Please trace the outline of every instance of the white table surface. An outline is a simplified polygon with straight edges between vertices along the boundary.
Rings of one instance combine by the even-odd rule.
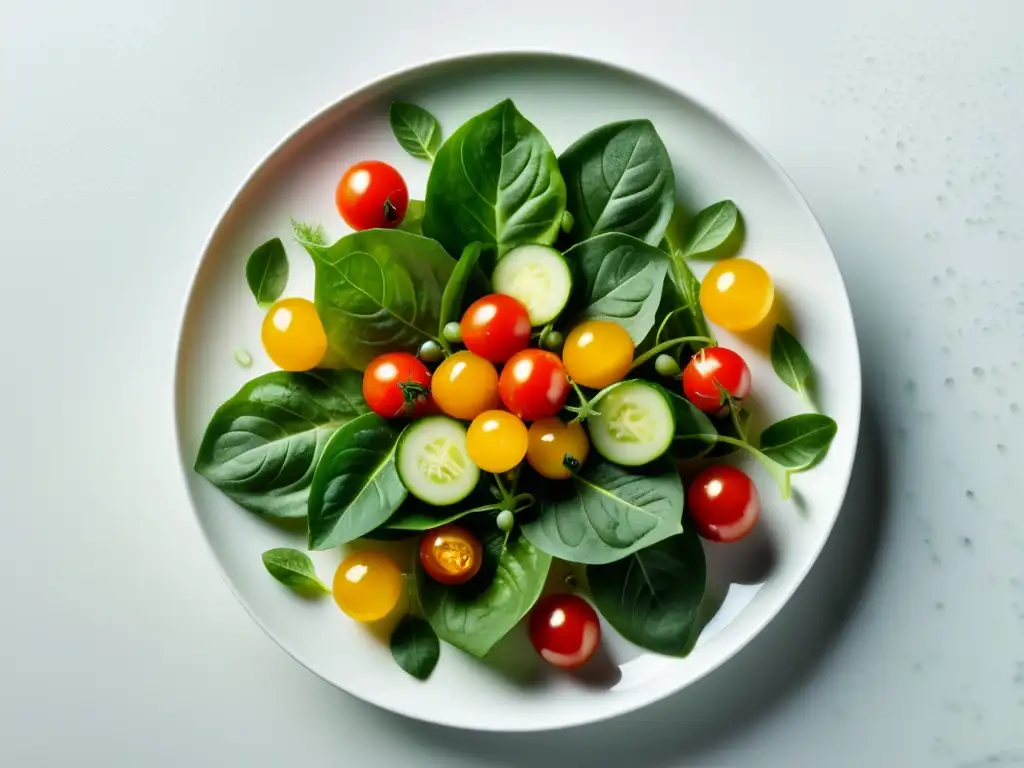
[[[976,766],[1024,764],[1024,152],[1024,5],[1017,0],[782,1],[641,3],[555,2],[180,0],[175,2],[6,0],[0,3],[0,261],[6,292],[2,303],[4,436],[0,449],[3,572],[0,582],[0,766],[421,766]],[[171,407],[172,362],[180,312],[201,245],[225,202],[259,157],[314,110],[379,74],[441,55],[500,48],[555,49],[607,58],[676,84],[745,126],[782,163],[811,202],[834,246],[854,305],[864,364],[865,402],[862,442],[850,497],[828,547],[801,591],[762,636],[720,671],[666,702],[606,724],[567,732],[515,737],[463,733],[411,722],[361,704],[302,669],[261,632],[232,598],[198,532],[176,466]]]

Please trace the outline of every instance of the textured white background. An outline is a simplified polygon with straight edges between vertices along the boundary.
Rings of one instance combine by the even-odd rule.
[[[678,2],[668,11],[651,2],[318,2],[258,0],[101,1],[5,0],[0,1],[0,263],[4,284],[2,350],[0,653],[0,766],[362,765],[531,766],[971,766],[1024,764],[1024,260],[1024,5],[1015,0]],[[440,55],[501,48],[553,49],[603,57],[672,82],[739,122],[774,154],[805,193],[831,239],[848,283],[862,345],[866,389],[862,444],[849,501],[821,561],[791,604],[756,642],[721,670],[680,696],[609,724],[568,732],[519,737],[467,734],[413,723],[355,702],[300,668],[257,629],[224,586],[192,520],[176,464],[170,402],[176,324],[199,251],[221,208],[256,160],[315,109],[384,72]]]

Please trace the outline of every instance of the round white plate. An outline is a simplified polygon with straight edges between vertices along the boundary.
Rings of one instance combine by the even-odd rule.
[[[858,350],[848,297],[831,250],[806,203],[777,165],[729,122],[684,95],[634,73],[593,61],[534,53],[485,55],[437,62],[385,78],[336,102],[293,133],[256,168],[218,222],[203,253],[183,322],[177,367],[176,410],[181,458],[198,519],[234,593],[261,627],[298,661],[338,687],[368,702],[418,719],[472,729],[514,731],[551,729],[590,722],[627,712],[678,691],[719,666],[752,639],[790,598],[819,554],[839,512],[852,468],[860,416],[861,388]],[[821,409],[836,419],[840,430],[824,463],[795,479],[795,501],[782,502],[767,477],[753,468],[765,509],[755,535],[736,545],[708,545],[710,592],[722,604],[687,658],[671,658],[640,651],[605,628],[607,657],[577,677],[547,668],[530,648],[521,625],[482,662],[445,645],[435,674],[425,684],[408,676],[392,661],[386,642],[344,616],[329,598],[312,604],[294,596],[266,574],[259,555],[269,547],[304,547],[304,532],[287,532],[237,507],[191,469],[205,426],[218,405],[250,378],[273,369],[259,342],[261,315],[247,287],[243,268],[252,248],[277,235],[285,241],[293,270],[286,294],[312,297],[312,264],[290,237],[289,217],[322,223],[331,242],[348,231],[334,208],[333,191],[342,171],[354,161],[375,157],[395,165],[407,179],[412,197],[423,197],[429,164],[406,155],[388,129],[388,105],[394,99],[414,101],[435,113],[447,135],[465,120],[507,97],[545,134],[557,154],[581,135],[606,122],[630,118],[651,118],[674,161],[680,201],[694,210],[726,197],[738,202],[749,230],[742,253],[767,267],[791,311],[793,326],[817,367]],[[777,380],[766,357],[748,342],[722,333],[719,340],[744,352],[752,368],[761,422],[803,412],[802,401]],[[320,576],[329,584],[341,552],[312,553]],[[241,368],[232,355],[241,346],[255,358],[251,369]]]

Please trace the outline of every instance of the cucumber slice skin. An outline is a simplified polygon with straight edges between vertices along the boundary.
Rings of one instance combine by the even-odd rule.
[[[396,467],[400,478],[410,494],[430,505],[445,506],[460,502],[472,492],[479,482],[480,471],[469,455],[466,445],[466,427],[460,422],[446,416],[430,416],[416,421],[406,428],[399,441],[396,452]],[[442,483],[430,479],[419,466],[423,454],[433,445],[440,449],[444,448],[443,441],[451,444],[451,449],[446,454],[447,466],[438,470],[450,474],[452,478]]]
[[[675,432],[675,417],[671,405],[657,387],[648,382],[640,380],[628,380],[613,386],[595,406],[599,414],[590,416],[587,420],[592,447],[605,459],[623,466],[640,466],[650,463],[665,454],[671,447]],[[613,420],[625,418],[628,414],[623,411],[628,408],[639,410],[639,419],[628,433],[631,439],[615,434],[624,430]]]
[[[492,287],[495,292],[512,296],[524,303],[529,311],[531,325],[535,327],[542,326],[554,321],[564,310],[570,300],[573,284],[573,273],[569,264],[558,250],[546,246],[530,244],[513,248],[499,260],[492,275]],[[525,269],[534,269],[542,273],[548,278],[550,290],[545,294],[534,289],[525,291],[517,283],[517,276]]]

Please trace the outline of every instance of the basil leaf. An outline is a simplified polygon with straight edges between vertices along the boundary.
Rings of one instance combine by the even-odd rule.
[[[265,309],[281,296],[286,286],[289,273],[289,263],[284,246],[280,238],[274,238],[259,246],[250,254],[246,266],[246,277],[249,287],[259,306]]]
[[[552,558],[532,545],[527,539],[513,531],[505,542],[505,535],[489,520],[479,525],[466,524],[480,537],[484,551],[484,560],[480,572],[464,585],[446,587],[426,575],[417,563],[417,584],[422,607],[429,623],[441,639],[474,656],[482,657],[526,615],[539,597],[546,581]]]
[[[433,161],[441,144],[441,131],[437,119],[428,111],[414,104],[396,101],[391,103],[389,111],[389,119],[392,130],[400,145],[413,157]]]
[[[824,458],[837,431],[837,424],[832,418],[819,414],[801,414],[777,422],[767,427],[760,435],[760,451],[770,459],[792,471],[808,468]]]
[[[440,645],[438,637],[428,622],[421,618],[411,615],[407,615],[402,618],[393,632],[390,641],[391,652],[395,660],[402,669],[419,680],[426,680],[435,668],[440,654]]]
[[[711,450],[719,434],[710,419],[686,398],[659,384],[655,384],[660,390],[672,409],[675,417],[676,427],[675,435],[671,451],[674,458],[682,460],[702,457]]]
[[[713,204],[699,212],[686,229],[680,249],[683,256],[689,258],[719,259],[733,256],[740,250],[744,237],[744,229],[742,217],[736,205],[730,199]]]
[[[369,410],[362,397],[362,376],[353,370],[315,370],[298,373],[275,371],[250,381],[216,411],[208,425],[195,462],[195,470],[240,505],[255,513],[272,517],[305,517],[310,483],[324,446],[337,429]]]
[[[398,434],[386,420],[374,413],[360,416],[339,429],[325,447],[314,474],[309,494],[308,512],[309,548],[313,550],[328,549],[357,539],[384,524],[406,499],[407,492],[397,472],[395,457]]]
[[[434,240],[397,230],[376,229],[348,234],[325,251],[313,253],[316,271],[315,286],[315,304],[326,331],[330,351],[351,367],[362,370],[376,357],[385,352],[403,351],[415,353],[425,340],[435,340],[440,317],[442,293],[454,270],[455,262]]]
[[[814,370],[809,357],[800,342],[782,325],[775,325],[770,345],[770,356],[772,366],[779,379],[809,402],[813,402],[814,378]]]
[[[681,521],[684,499],[682,484],[675,467],[666,462],[649,465],[644,473],[630,473],[620,466],[598,459],[591,459],[580,473],[569,482],[549,483],[542,493],[537,493],[539,511],[535,518],[521,525],[522,534],[539,549],[555,557],[575,563],[602,564],[622,559],[632,553],[682,531]]]
[[[569,249],[564,255],[580,279],[580,285],[572,302],[577,322],[587,319],[611,320],[623,326],[637,346],[642,342],[655,324],[669,265],[667,256],[660,250],[628,235],[617,233],[609,233],[589,239]]]
[[[567,210],[574,218],[574,225],[565,243],[574,244],[605,232],[622,232],[654,245],[660,241],[670,220],[675,202],[675,180],[670,156],[650,120],[633,120],[604,125],[585,135],[565,151],[558,160],[567,190]]]
[[[410,199],[407,208],[405,216],[396,229],[418,235],[422,235],[422,222],[425,209],[425,205],[424,201],[414,199]]]
[[[441,303],[440,317],[438,334],[442,336],[444,327],[449,322],[461,319],[464,296],[468,285],[473,277],[483,249],[479,243],[474,243],[467,246],[463,251],[443,292]]]
[[[423,233],[439,241],[452,254],[460,253],[467,245],[476,242],[497,247],[499,256],[515,245],[530,243],[552,245],[558,234],[565,209],[566,191],[556,157],[541,132],[518,112],[511,100],[506,100],[466,122],[443,144],[437,154],[428,179]]]
[[[306,553],[290,548],[278,548],[265,551],[262,555],[262,560],[266,569],[274,578],[300,595],[307,597],[313,597],[325,594],[329,591],[316,575],[312,561]]]
[[[621,560],[608,564],[587,566],[586,573],[591,595],[600,614],[626,639],[648,650],[661,654],[676,655],[688,653],[693,646],[700,623],[699,611],[706,587],[706,565],[702,545],[695,532],[689,530],[647,547]]]

